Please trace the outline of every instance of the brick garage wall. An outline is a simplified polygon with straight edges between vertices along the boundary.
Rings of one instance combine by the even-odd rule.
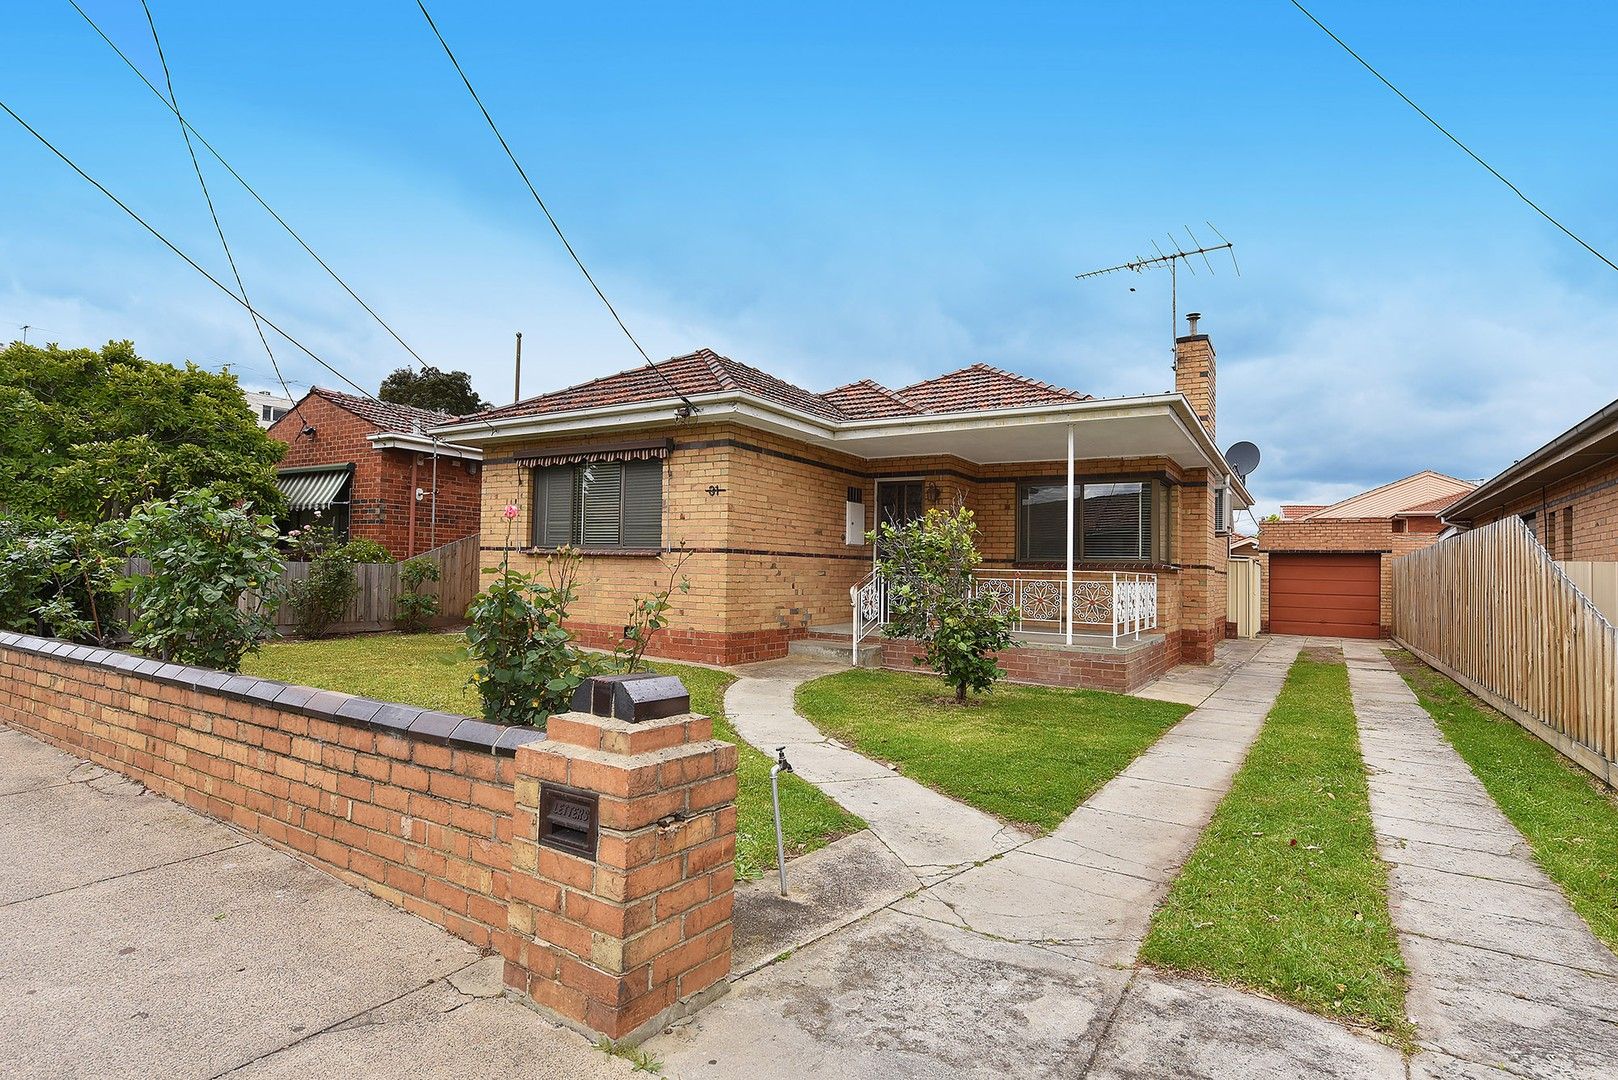
[[[1271,552],[1374,553],[1380,556],[1380,624],[1384,636],[1392,636],[1392,564],[1395,559],[1437,543],[1437,532],[1423,526],[1423,518],[1402,532],[1395,532],[1394,520],[1389,518],[1363,518],[1359,519],[1319,519],[1304,521],[1260,522],[1258,558],[1261,568],[1261,605],[1263,629],[1269,630],[1269,556]]]
[[[877,477],[919,477],[944,509],[965,504],[977,517],[987,566],[1015,566],[1016,493],[1019,479],[1065,480],[1066,461],[980,465],[945,456],[864,460],[738,425],[702,423],[636,431],[636,437],[673,439],[664,474],[664,544],[689,551],[684,571],[693,589],[673,595],[672,625],[654,643],[658,656],[728,665],[785,655],[789,642],[821,626],[846,624],[850,618],[849,590],[871,570],[871,546],[844,544],[844,505],[849,487],[861,490],[867,531],[875,525]],[[1085,563],[1081,570],[1146,570],[1159,574],[1159,619],[1177,663],[1182,639],[1192,644],[1188,658],[1206,662],[1224,631],[1223,538],[1212,537],[1211,495],[1203,472],[1187,472],[1165,458],[1083,461],[1080,476],[1161,475],[1192,486],[1171,488],[1171,516],[1179,523],[1172,539],[1176,564]],[[497,567],[504,558],[523,571],[543,571],[545,555],[531,553],[531,479],[514,459],[560,444],[577,445],[576,437],[511,444],[488,451],[484,474],[482,565]],[[633,602],[668,582],[671,555],[586,552],[571,626],[587,645],[614,643]],[[502,509],[513,502],[520,507],[508,551]]]
[[[1531,512],[1536,515],[1536,531],[1552,557],[1559,560],[1613,562],[1618,560],[1618,458],[1501,507],[1493,507],[1477,515],[1474,524],[1479,527],[1507,517]],[[1571,545],[1566,514],[1572,511]],[[1552,513],[1557,516],[1554,528],[1548,526]]]
[[[279,468],[354,464],[350,493],[349,528],[351,537],[371,539],[385,546],[396,558],[406,558],[477,532],[481,516],[482,478],[467,462],[442,456],[438,457],[436,525],[432,507],[433,455],[402,450],[376,448],[367,438],[381,431],[376,425],[313,393],[267,431],[270,437],[288,446]],[[418,504],[413,495],[418,486],[430,493]],[[317,431],[313,437],[300,435],[305,421]]]

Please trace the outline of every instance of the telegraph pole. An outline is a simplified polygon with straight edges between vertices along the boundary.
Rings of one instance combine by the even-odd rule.
[[[515,364],[514,387],[514,403],[521,400],[521,375],[522,341],[523,335],[520,331],[515,334]]]

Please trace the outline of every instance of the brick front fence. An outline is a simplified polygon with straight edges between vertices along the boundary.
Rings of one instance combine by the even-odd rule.
[[[506,959],[506,984],[531,1004],[575,1027],[630,1041],[722,990],[730,970],[736,747],[711,740],[711,721],[684,713],[641,723],[576,713],[552,718],[549,739],[541,732],[267,680],[179,666],[112,651],[0,631],[0,720],[284,848],[359,887]]]

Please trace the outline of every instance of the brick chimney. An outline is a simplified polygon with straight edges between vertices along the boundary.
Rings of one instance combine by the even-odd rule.
[[[1199,332],[1200,313],[1187,313],[1188,332],[1175,340],[1175,390],[1185,396],[1211,437],[1215,434],[1216,363],[1214,350],[1207,335]]]

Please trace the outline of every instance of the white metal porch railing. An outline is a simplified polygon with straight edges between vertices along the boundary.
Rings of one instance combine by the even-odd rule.
[[[1157,578],[1153,573],[1075,571],[1071,598],[1067,598],[1066,574],[1060,571],[981,568],[974,572],[974,594],[992,597],[995,611],[1015,613],[1014,632],[1070,639],[1078,625],[1109,633],[1114,648],[1120,639],[1155,629],[1158,624]],[[890,589],[880,572],[874,570],[849,590],[853,613],[852,650],[889,620]]]

